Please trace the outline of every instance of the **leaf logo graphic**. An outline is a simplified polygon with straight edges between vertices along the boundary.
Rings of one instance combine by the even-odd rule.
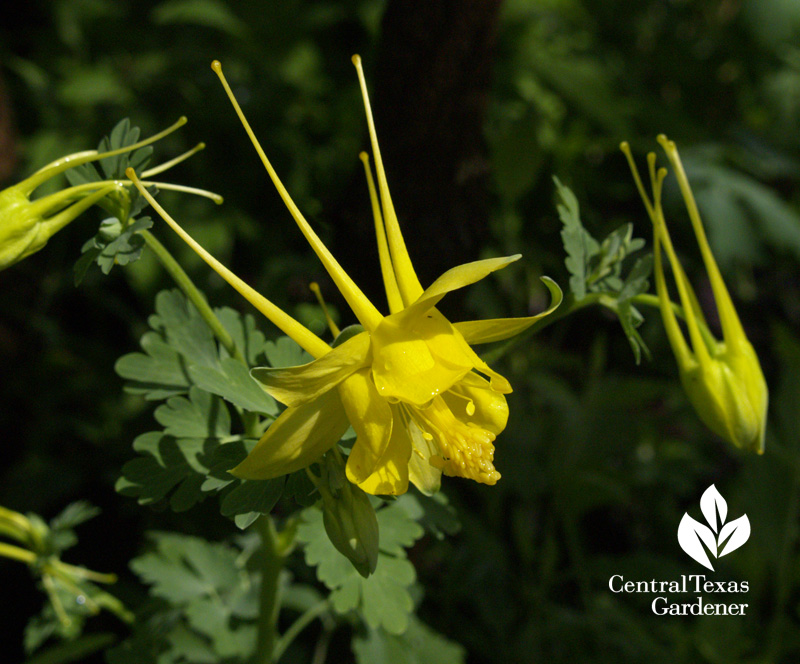
[[[678,528],[678,540],[682,549],[695,560],[710,570],[714,570],[707,552],[708,550],[716,559],[737,549],[747,541],[751,532],[750,522],[746,514],[726,523],[727,513],[727,503],[713,484],[702,495],[700,501],[701,511],[708,525],[704,525],[685,513]]]

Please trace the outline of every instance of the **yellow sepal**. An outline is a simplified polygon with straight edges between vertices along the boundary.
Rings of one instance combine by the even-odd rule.
[[[393,428],[392,410],[388,402],[379,395],[367,369],[353,374],[340,385],[339,392],[345,411],[357,435],[348,461],[347,470],[351,482],[359,484],[365,480],[375,471],[378,464],[385,454],[391,439]]]
[[[303,469],[316,461],[339,440],[350,426],[337,391],[331,389],[314,400],[293,408],[286,409],[271,425],[244,461],[228,472],[238,478],[256,480],[270,479]]]
[[[288,407],[296,406],[316,398],[326,391],[334,388],[349,376],[369,363],[370,342],[369,333],[363,332],[334,348],[320,358],[304,365],[282,368],[260,367],[252,369],[250,375],[274,398]]]
[[[563,300],[563,292],[556,282],[548,277],[541,277],[542,282],[547,286],[551,296],[551,303],[547,309],[536,315],[527,317],[477,320],[473,321],[465,321],[454,323],[454,327],[460,332],[468,344],[473,345],[501,341],[512,337],[524,331],[539,320],[554,312],[560,305]]]

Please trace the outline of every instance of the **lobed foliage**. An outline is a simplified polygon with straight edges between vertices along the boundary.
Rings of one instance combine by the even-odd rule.
[[[522,252],[525,266],[475,286],[460,306],[477,317],[524,315],[541,310],[549,295],[538,279],[548,273],[584,308],[535,335],[494,351],[513,386],[510,424],[498,442],[497,465],[504,478],[493,488],[446,482],[443,499],[411,494],[394,501],[374,500],[381,535],[376,572],[365,580],[328,541],[310,480],[302,473],[267,481],[241,481],[225,473],[255,444],[238,415],[249,412],[265,427],[279,413],[276,403],[248,378],[247,365],[289,366],[305,361],[302,350],[259,322],[136,202],[110,218],[89,212],[40,252],[0,275],[0,429],[7,453],[0,474],[0,506],[48,516],[86,498],[102,510],[77,530],[80,539],[65,557],[121,577],[109,591],[137,612],[134,626],[75,610],[84,632],[58,642],[59,617],[14,562],[1,559],[4,658],[30,662],[241,662],[255,652],[261,575],[256,535],[260,515],[271,512],[295,534],[297,549],[283,551],[281,634],[304,615],[315,622],[280,652],[284,662],[349,661],[401,664],[423,662],[789,662],[798,659],[798,575],[800,346],[798,262],[800,258],[800,60],[798,11],[793,2],[606,2],[505,0],[501,7],[485,128],[491,202],[485,255]],[[133,143],[132,124],[152,131],[188,113],[189,128],[164,140],[176,154],[202,139],[208,150],[176,170],[178,180],[224,193],[224,207],[160,191],[171,210],[207,248],[317,332],[325,318],[306,288],[309,281],[325,283],[309,252],[285,232],[290,224],[206,65],[218,56],[241,88],[246,111],[300,205],[330,239],[346,232],[336,211],[353,179],[362,183],[357,154],[364,136],[350,54],[375,62],[386,32],[381,0],[307,0],[276,3],[174,0],[138,2],[40,0],[3,19],[0,70],[15,120],[22,175],[65,153],[92,145],[111,128],[109,146]],[[716,255],[773,390],[765,456],[741,455],[707,431],[686,402],[658,316],[634,300],[649,289],[651,231],[617,147],[622,138],[643,149],[662,131],[678,141]],[[668,619],[651,614],[646,598],[610,593],[607,578],[673,578],[698,571],[676,544],[677,523],[711,482],[753,523],[751,541],[718,564],[721,577],[749,581],[751,613],[741,619]],[[140,241],[142,229],[157,234],[200,286],[248,365],[232,358]],[[664,192],[675,242],[691,276],[703,277],[676,190]],[[74,541],[72,528],[96,511],[84,505],[49,523],[60,555]],[[143,154],[101,165],[103,177],[121,177],[128,163],[145,164]],[[702,305],[711,305],[704,283],[696,281]],[[86,168],[73,184],[101,175]]]

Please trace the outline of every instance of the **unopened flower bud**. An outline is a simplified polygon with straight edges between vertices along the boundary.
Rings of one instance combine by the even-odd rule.
[[[366,493],[357,486],[350,483],[346,478],[344,462],[338,454],[330,452],[321,460],[323,469],[322,476],[318,482],[318,488],[322,497],[323,521],[328,537],[337,550],[350,560],[357,571],[365,578],[375,571],[378,555],[379,530],[375,512]]]
[[[118,220],[120,227],[127,221],[131,205],[131,197],[128,190],[132,183],[122,179],[95,180],[74,185],[43,197],[31,199],[36,189],[49,180],[77,166],[131,152],[160,140],[186,123],[186,118],[182,117],[170,127],[146,139],[112,150],[104,151],[90,150],[67,155],[50,163],[22,181],[0,192],[0,270],[7,268],[43,248],[50,238],[93,205],[98,204],[109,210]],[[205,196],[221,203],[221,197],[210,192],[179,185],[147,181],[145,185],[157,185],[162,189],[170,189]],[[200,144],[191,150],[165,163],[143,172],[144,177],[161,173],[187,158],[205,146]],[[112,240],[115,236],[106,227],[106,235]]]
[[[679,262],[667,229],[661,202],[661,192],[666,169],[655,170],[655,154],[647,156],[653,191],[653,202],[646,195],[627,143],[621,146],[630,164],[638,188],[654,226],[654,269],[659,305],[666,331],[676,359],[683,388],[701,420],[713,431],[739,448],[761,454],[764,450],[768,400],[768,389],[756,354],[744,331],[707,240],[693,195],[674,142],[661,135],[658,139],[675,171],[708,275],[722,328],[723,340],[719,341],[711,334],[692,288]],[[679,326],[668,292],[662,262],[662,246],[668,257],[683,309],[688,335],[688,342]]]

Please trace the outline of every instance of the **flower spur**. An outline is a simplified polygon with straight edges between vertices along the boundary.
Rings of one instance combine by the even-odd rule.
[[[306,365],[282,368],[261,367],[250,372],[266,391],[288,408],[274,421],[245,460],[229,472],[244,479],[269,479],[310,466],[338,441],[351,424],[357,436],[345,466],[348,480],[371,494],[404,494],[410,481],[426,494],[438,490],[442,474],[469,478],[490,485],[501,477],[494,466],[494,439],[505,427],[509,413],[505,395],[512,390],[507,380],[484,363],[470,345],[509,339],[556,309],[563,295],[553,280],[543,278],[553,300],[548,310],[531,317],[450,323],[435,307],[448,292],[470,285],[517,260],[520,255],[480,260],[449,269],[425,290],[417,278],[402,235],[386,181],[360,58],[354,57],[365,108],[377,179],[376,189],[367,155],[362,153],[374,218],[381,269],[390,312],[384,316],[354,283],[312,229],[277,176],[230,89],[218,60],[211,63],[272,181],[296,223],[358,319],[360,326],[343,332],[331,346],[245,283],[196,243],[140,185],[136,185],[166,222],[222,277],[262,313],[316,359]],[[136,184],[136,175],[129,170],[128,175]]]

